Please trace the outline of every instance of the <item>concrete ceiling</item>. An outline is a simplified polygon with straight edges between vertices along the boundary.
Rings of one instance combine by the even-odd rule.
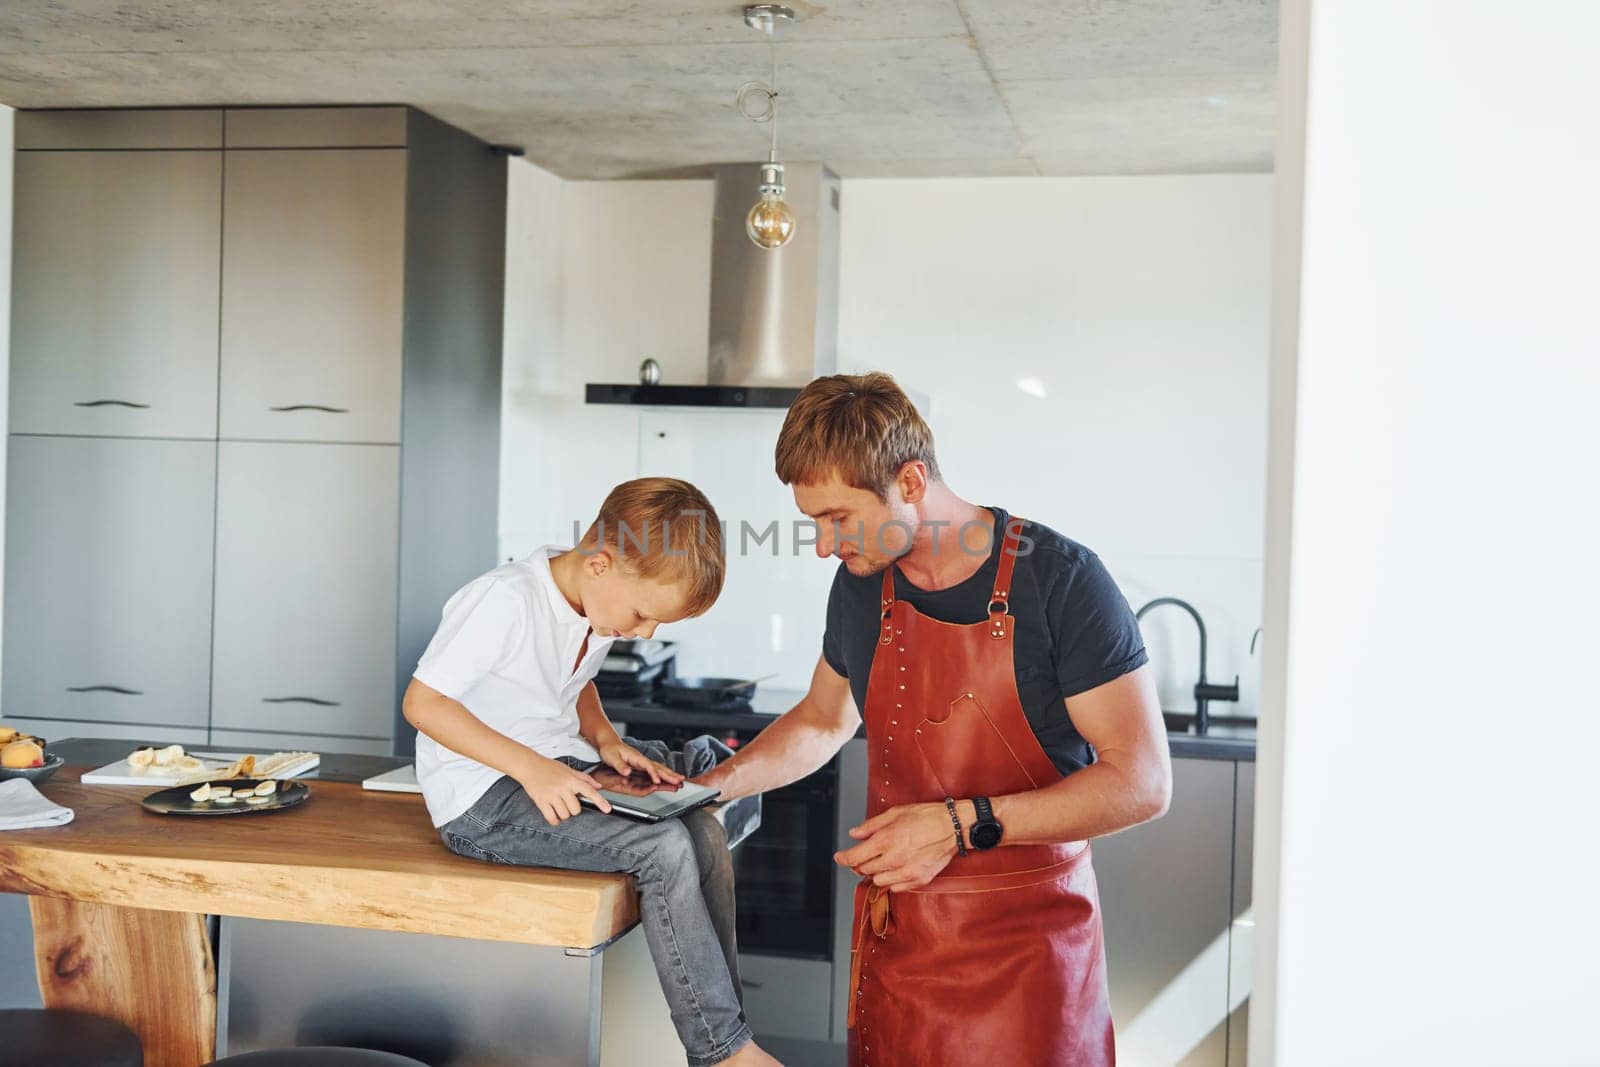
[[[696,173],[709,163],[763,157],[766,133],[736,112],[734,90],[768,72],[765,40],[741,21],[742,4],[701,0],[277,0],[245,4],[224,0],[6,0],[0,7],[0,102],[20,107],[350,103],[411,103],[491,141],[524,146],[531,160],[566,178],[599,178]],[[800,20],[779,30],[782,158],[826,162],[844,176],[1049,175],[1265,171],[1272,168],[1277,0],[838,0],[824,4],[791,0]]]

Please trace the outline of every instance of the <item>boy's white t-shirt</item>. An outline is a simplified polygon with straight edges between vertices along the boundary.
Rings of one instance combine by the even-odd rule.
[[[554,582],[548,560],[568,549],[546,545],[524,559],[498,567],[460,589],[444,606],[442,621],[413,674],[419,681],[458,701],[486,725],[550,758],[568,756],[598,762],[598,752],[580,736],[576,705],[581,690],[596,675],[614,638],[591,636],[588,621],[571,607]],[[501,772],[454,752],[419,732],[415,759],[416,775],[434,826],[441,826],[464,813],[502,776]],[[586,636],[590,642],[582,663],[573,667]]]

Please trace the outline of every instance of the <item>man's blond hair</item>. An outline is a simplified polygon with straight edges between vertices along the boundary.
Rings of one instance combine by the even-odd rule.
[[[888,374],[876,372],[862,375],[834,375],[815,379],[804,388],[789,409],[778,438],[775,455],[777,476],[785,485],[822,483],[834,474],[853,488],[871,490],[883,501],[905,462],[923,461],[930,480],[940,480],[932,433],[910,400]]]
[[[720,521],[710,502],[700,490],[687,481],[654,476],[621,483],[609,493],[579,546],[586,554],[607,550],[632,572],[649,579],[685,585],[689,616],[704,614],[718,598],[725,578],[725,553]]]

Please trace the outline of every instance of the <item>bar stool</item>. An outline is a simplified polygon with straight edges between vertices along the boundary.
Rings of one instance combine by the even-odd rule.
[[[133,1030],[115,1020],[88,1013],[61,1009],[0,1009],[0,1060],[22,1067],[143,1067],[144,1057],[141,1042]]]
[[[305,1047],[257,1051],[230,1056],[214,1062],[213,1067],[428,1067],[420,1061],[399,1054],[370,1050],[330,1046],[326,1047]]]

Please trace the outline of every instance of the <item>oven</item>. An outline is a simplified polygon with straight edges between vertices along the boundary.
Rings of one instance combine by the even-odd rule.
[[[836,758],[811,776],[762,796],[761,826],[734,851],[738,938],[741,953],[830,961],[834,956],[835,866],[832,857],[837,845],[838,762]],[[756,730],[716,728],[707,724],[692,726],[661,725],[633,720],[628,722],[627,735],[642,740],[663,740],[673,745],[708,732],[736,749],[756,735]]]

